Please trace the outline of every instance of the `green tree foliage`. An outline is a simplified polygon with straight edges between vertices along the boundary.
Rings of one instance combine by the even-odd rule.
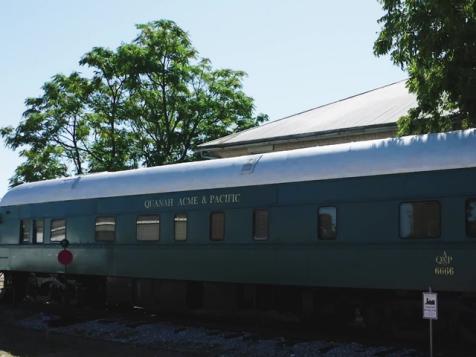
[[[436,132],[476,126],[476,0],[379,0],[386,14],[379,21],[383,26],[374,45],[374,53],[379,56],[389,54],[394,63],[407,70],[409,74],[407,85],[410,91],[417,94],[418,106],[398,121],[400,134]]]
[[[66,176],[68,172],[66,165],[61,161],[62,153],[60,147],[48,146],[39,151],[37,151],[30,149],[21,150],[20,155],[26,160],[16,168],[15,174],[9,181],[12,187],[25,182],[32,182],[47,179],[51,179],[59,177]]]
[[[69,76],[55,75],[51,81],[45,83],[42,88],[43,95],[36,98],[28,98],[25,102],[27,109],[24,113],[24,119],[15,129],[10,127],[0,129],[0,134],[4,137],[6,145],[15,150],[20,149],[20,154],[26,161],[17,168],[15,175],[10,181],[11,186],[27,181],[33,181],[41,179],[53,178],[64,175],[68,172],[67,164],[73,167],[74,174],[82,174],[84,170],[84,155],[89,133],[89,129],[84,117],[85,103],[88,93],[89,84],[87,80],[82,78],[78,73],[74,73]]]
[[[93,172],[104,171],[114,171],[128,169],[137,167],[136,154],[133,149],[135,144],[130,133],[130,122],[133,118],[128,115],[127,108],[131,94],[129,89],[126,85],[128,78],[134,75],[135,64],[126,62],[121,54],[104,48],[94,48],[81,59],[80,64],[90,67],[94,73],[91,83],[93,89],[87,100],[88,110],[87,121],[92,131],[91,145],[88,154],[89,171]]]
[[[161,21],[137,26],[142,31],[133,44],[123,46],[118,50],[124,57],[129,58],[129,62],[137,64],[134,75],[129,78],[129,84],[133,96],[129,108],[132,112],[132,127],[136,136],[137,148],[146,165],[150,166],[196,159],[192,151],[198,144],[241,130],[255,126],[264,120],[263,116],[253,117],[253,100],[243,92],[242,83],[245,72],[226,69],[214,70],[209,60],[199,58],[186,33],[171,22]]]
[[[115,50],[98,47],[85,54],[79,63],[91,70],[92,75],[86,78],[75,72],[69,76],[57,75],[42,86],[42,96],[35,98],[28,98],[25,102],[27,108],[22,121],[16,128],[8,127],[0,129],[0,133],[8,147],[19,151],[25,162],[17,168],[10,185],[74,174],[101,171],[114,171],[144,166],[152,166],[199,159],[193,151],[200,143],[255,126],[266,120],[266,115],[254,115],[253,99],[243,92],[244,72],[227,69],[214,69],[208,59],[199,57],[187,34],[172,21],[162,20],[136,26],[140,34],[132,42],[123,44]]]

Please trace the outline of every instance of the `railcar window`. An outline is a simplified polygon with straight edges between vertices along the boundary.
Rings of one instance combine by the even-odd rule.
[[[147,216],[141,216],[137,217],[137,240],[150,241],[159,240],[160,236],[160,216],[156,215],[149,215]]]
[[[23,243],[30,243],[31,239],[30,238],[30,234],[31,220],[27,219],[25,220],[21,220],[20,225],[20,242]]]
[[[440,235],[440,226],[441,222],[440,205],[438,201],[423,201],[421,202],[405,202],[400,205],[400,237],[405,238],[421,239],[430,238],[438,238]]]
[[[264,209],[257,209],[254,211],[253,220],[253,236],[255,240],[264,240],[268,239],[268,211]]]
[[[57,219],[51,221],[50,240],[50,241],[55,242],[59,242],[66,238],[66,221],[63,219]]]
[[[320,207],[318,211],[318,231],[319,239],[326,240],[335,240],[337,236],[337,230],[336,232],[337,224],[337,212],[336,207],[329,206],[327,207]]]
[[[180,213],[175,215],[174,220],[174,226],[175,240],[180,241],[185,241],[187,238],[187,214],[183,213]]]
[[[210,239],[214,241],[219,241],[224,240],[225,228],[225,216],[224,212],[213,212],[210,216]]]
[[[96,220],[96,240],[101,241],[113,241],[115,238],[115,227],[116,223],[115,221],[115,217],[97,217]]]
[[[34,223],[34,232],[33,230],[34,238],[34,242],[37,243],[43,243],[44,237],[44,221],[42,220],[35,220]]]
[[[466,202],[466,227],[467,235],[471,237],[476,238],[476,199],[471,199]]]

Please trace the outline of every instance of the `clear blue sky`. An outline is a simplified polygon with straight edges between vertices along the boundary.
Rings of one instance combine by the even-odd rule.
[[[81,68],[77,64],[80,57],[94,46],[115,47],[134,38],[136,31],[134,25],[162,18],[171,19],[188,32],[201,56],[209,58],[215,67],[224,67],[243,70],[249,74],[245,82],[245,91],[254,98],[257,111],[269,114],[272,120],[405,78],[406,74],[392,64],[388,58],[375,58],[371,52],[379,27],[376,20],[383,14],[377,0],[350,1],[298,0],[291,1],[265,0],[204,0],[198,1],[128,0],[83,0],[79,1],[49,0],[3,1],[0,11],[0,126],[17,125],[24,109],[24,98],[40,94],[40,86],[56,73],[68,73]],[[9,178],[20,161],[17,154],[5,148],[2,143],[0,147],[0,197],[6,192]]]

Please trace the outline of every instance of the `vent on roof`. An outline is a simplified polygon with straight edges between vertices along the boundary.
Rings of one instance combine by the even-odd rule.
[[[253,157],[247,160],[247,162],[242,166],[241,173],[242,175],[251,174],[253,173],[256,166],[259,160],[261,159],[262,155],[258,155],[260,156]]]
[[[79,182],[80,182],[81,178],[81,176],[78,176],[74,181],[71,186],[72,189],[75,189]]]
[[[71,177],[68,177],[61,179],[61,183],[63,183],[67,184],[67,183],[71,185],[70,188],[73,189],[75,188],[78,183],[80,179],[80,176],[75,176]]]

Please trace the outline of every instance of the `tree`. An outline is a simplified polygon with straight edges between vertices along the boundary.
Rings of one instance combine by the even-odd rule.
[[[79,63],[93,69],[94,75],[91,81],[93,88],[87,101],[89,111],[88,122],[93,134],[92,144],[88,154],[89,172],[106,171],[116,171],[138,167],[135,158],[134,143],[130,134],[128,122],[131,118],[126,109],[130,94],[126,86],[127,79],[131,76],[130,69],[120,54],[107,49],[98,47],[85,54]]]
[[[266,120],[266,116],[253,117],[253,100],[243,92],[242,83],[245,72],[226,69],[214,70],[209,60],[198,58],[197,52],[192,46],[188,35],[174,23],[169,21],[159,21],[137,26],[142,31],[133,44],[123,46],[117,51],[131,63],[136,64],[128,83],[133,98],[131,102],[131,127],[135,134],[139,156],[147,166],[198,159],[193,153],[193,149],[200,143],[255,126]]]
[[[9,181],[13,185],[28,181],[53,178],[64,175],[68,172],[67,165],[72,166],[75,174],[84,174],[84,156],[88,140],[89,130],[84,114],[85,101],[88,94],[89,83],[76,72],[69,76],[55,75],[51,81],[45,83],[42,88],[43,92],[42,96],[34,98],[27,98],[25,102],[27,109],[23,114],[24,120],[14,129],[10,127],[0,129],[0,133],[3,137],[7,146],[15,150],[21,148],[20,155],[27,160],[17,168],[15,176]]]
[[[162,20],[136,26],[140,34],[132,42],[123,44],[115,50],[98,47],[85,54],[80,61],[80,65],[89,67],[93,74],[89,79],[76,72],[69,76],[57,75],[42,86],[43,93],[39,98],[27,98],[23,121],[15,128],[9,127],[0,129],[0,133],[8,147],[19,151],[25,162],[16,169],[15,175],[10,182],[14,185],[19,183],[73,174],[102,171],[114,171],[144,166],[152,166],[199,159],[194,153],[197,144],[258,125],[268,119],[265,114],[254,116],[253,99],[244,93],[242,84],[245,72],[228,69],[214,69],[208,59],[199,57],[187,34],[172,21]]]
[[[67,166],[61,162],[62,151],[57,147],[47,146],[38,152],[31,149],[20,151],[20,156],[24,157],[26,160],[17,167],[15,171],[15,175],[8,180],[11,187],[16,186],[25,182],[32,182],[47,179],[51,179],[66,176],[68,171]]]
[[[476,0],[424,0],[420,1],[406,0],[379,0],[386,14],[378,20],[383,26],[374,45],[374,53],[378,56],[389,54],[393,62],[409,72],[409,78],[407,84],[409,90],[417,95],[418,105],[398,121],[399,134],[435,132],[476,126]]]

